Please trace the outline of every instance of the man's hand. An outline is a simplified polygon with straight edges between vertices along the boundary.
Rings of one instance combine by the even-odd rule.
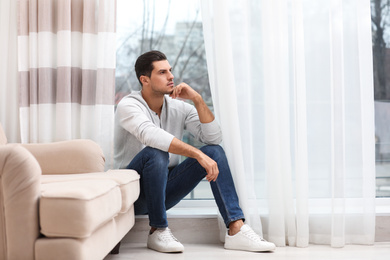
[[[185,83],[180,83],[180,84],[175,87],[174,87],[173,91],[170,95],[170,97],[175,98],[173,99],[178,98],[192,100],[194,103],[197,99],[201,98],[200,94],[198,93],[187,84]]]
[[[199,119],[201,123],[209,123],[213,121],[214,120],[214,116],[212,112],[210,110],[200,94],[198,93],[187,84],[185,83],[181,83],[175,87],[170,95],[170,97],[174,98],[178,98],[187,99],[193,101],[193,102],[198,113]]]
[[[219,172],[218,166],[216,162],[200,150],[180,140],[175,137],[172,141],[168,150],[168,152],[176,154],[179,154],[184,156],[193,158],[197,160],[201,166],[205,169],[207,174],[206,178],[209,182],[214,181],[217,179]]]
[[[219,171],[217,163],[212,159],[205,154],[204,154],[200,157],[202,158],[197,159],[198,161],[201,165],[206,171],[207,173],[206,178],[209,182],[213,181],[215,182],[219,174]]]

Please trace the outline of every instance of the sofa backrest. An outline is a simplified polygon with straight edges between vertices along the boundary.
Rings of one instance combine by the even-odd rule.
[[[7,138],[0,122],[0,145],[4,145],[7,144]]]

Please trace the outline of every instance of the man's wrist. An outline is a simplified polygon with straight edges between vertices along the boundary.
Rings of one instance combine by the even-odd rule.
[[[195,105],[199,104],[200,103],[204,103],[204,101],[202,97],[198,92],[197,94],[192,100]]]

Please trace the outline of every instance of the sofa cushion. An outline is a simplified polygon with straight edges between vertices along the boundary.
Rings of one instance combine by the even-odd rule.
[[[115,181],[104,179],[91,179],[87,180],[77,180],[45,183],[41,185],[41,196],[39,206],[41,233],[48,237],[68,237],[83,238],[88,237],[98,228],[105,223],[110,220],[120,212],[122,204],[121,193],[119,186]]]
[[[110,170],[106,172],[102,172],[83,174],[77,174],[49,175],[41,175],[41,183],[47,183],[68,181],[79,180],[89,180],[93,179],[98,180],[108,180],[115,181],[118,185],[120,187],[122,199],[122,203],[120,212],[123,213],[128,211],[128,210],[138,198],[140,190],[139,183],[139,176],[137,172],[133,170]]]
[[[127,212],[129,208],[133,205],[136,200],[138,199],[140,191],[139,181],[140,175],[134,170],[109,170],[105,176],[109,178],[116,181],[119,185],[121,190],[122,196],[122,205],[121,212]]]

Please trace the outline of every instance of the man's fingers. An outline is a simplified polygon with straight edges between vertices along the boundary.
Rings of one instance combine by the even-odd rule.
[[[175,98],[179,97],[181,93],[182,87],[183,86],[178,85],[175,87],[174,88],[171,94],[170,93],[170,97]]]
[[[209,182],[214,181],[216,181],[217,177],[218,177],[219,173],[218,167],[215,168],[217,169],[212,169],[206,176],[206,178]]]
[[[201,157],[198,161],[206,171],[206,178],[209,182],[214,181],[217,179],[219,172],[218,166],[216,162],[206,155]]]

